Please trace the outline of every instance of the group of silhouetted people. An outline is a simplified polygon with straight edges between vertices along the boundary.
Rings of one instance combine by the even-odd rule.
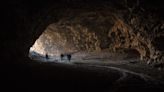
[[[70,63],[71,58],[71,54],[61,54],[60,56],[61,60],[61,62],[66,55],[68,60]],[[47,53],[45,55],[46,60],[47,59],[49,59],[49,57]]]
[[[62,61],[65,55],[66,55],[69,62],[70,62],[71,58],[71,54],[61,54],[60,57],[61,57],[61,61]]]

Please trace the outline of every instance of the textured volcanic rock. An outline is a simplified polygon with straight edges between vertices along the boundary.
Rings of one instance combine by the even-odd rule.
[[[146,16],[141,10],[138,10],[137,13],[133,13],[132,15],[127,16],[128,18],[117,19],[114,25],[109,33],[109,36],[112,40],[112,44],[111,48],[115,51],[118,48],[132,48],[137,50],[140,54],[140,59],[145,61],[149,61],[147,62],[149,63],[153,62],[151,61],[158,62],[162,61],[163,51],[162,49],[163,45],[163,38],[162,40],[164,33],[164,21],[148,13]],[[158,38],[158,42],[157,40]],[[141,16],[142,15],[144,16]]]
[[[162,53],[161,49],[159,52],[158,48],[154,47],[157,45],[153,43],[155,39],[155,38],[160,36],[163,35],[162,30],[164,29],[161,29],[163,25],[161,24],[156,25],[153,24],[157,22],[154,22],[148,26],[148,24],[145,25],[145,23],[141,24],[143,22],[139,22],[135,24],[132,24],[133,22],[133,20],[131,24],[133,25],[129,25],[124,22],[120,19],[116,21],[114,27],[113,25],[112,31],[109,32],[109,38],[110,36],[112,40],[113,38],[112,47],[110,47],[114,50],[116,50],[116,48],[133,48],[137,50],[140,54],[141,61],[142,60],[146,60],[160,61],[162,57]],[[141,19],[136,19],[136,21],[139,21]],[[150,28],[152,24],[153,25],[154,25],[152,28]],[[138,23],[141,26],[137,26]],[[160,42],[155,42],[158,43]],[[149,21],[148,23],[150,23]]]

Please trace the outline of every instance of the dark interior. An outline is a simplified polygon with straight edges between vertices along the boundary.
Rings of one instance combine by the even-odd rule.
[[[18,0],[8,0],[3,2],[1,7],[2,11],[2,27],[0,35],[1,41],[1,49],[0,72],[1,70],[0,79],[0,91],[4,91],[7,92],[11,90],[16,92],[20,92],[43,91],[47,92],[51,90],[55,92],[69,91],[72,92],[90,92],[94,91],[101,92],[137,92],[145,90],[149,92],[162,92],[163,88],[164,76],[160,77],[158,81],[150,81],[146,82],[141,76],[134,73],[126,73],[129,74],[127,78],[123,80],[118,82],[118,80],[123,74],[118,69],[112,68],[103,68],[94,66],[90,67],[82,64],[70,65],[57,63],[37,62],[32,60],[28,57],[30,48],[44,31],[49,24],[56,23],[60,22],[61,19],[66,20],[78,20],[79,16],[81,17],[80,13],[90,12],[94,12],[98,11],[103,12],[102,15],[105,16],[107,14],[102,11],[108,12],[108,10],[116,14],[112,15],[119,14],[115,17],[121,18],[127,24],[131,25],[135,29],[133,33],[137,33],[139,29],[144,29],[144,32],[137,37],[141,39],[143,34],[147,38],[153,38],[151,29],[156,31],[155,36],[157,32],[162,35],[164,34],[164,30],[162,27],[163,23],[163,5],[162,0],[157,0],[153,1],[147,0],[97,0],[93,1],[89,0],[47,0],[43,1],[25,0],[24,1]],[[97,27],[102,24],[97,24],[101,21],[96,22],[95,19],[91,20],[90,19],[88,23],[84,18],[84,22],[80,22],[82,25],[94,30],[98,35],[97,39],[101,39],[100,42],[100,49],[108,49],[108,47],[116,47],[118,42],[122,44],[119,48],[126,48],[123,52],[131,53],[135,56],[139,57],[143,55],[143,57],[152,60],[151,54],[152,48],[148,48],[148,47],[146,42],[150,40],[138,41],[141,44],[138,46],[131,44],[134,40],[128,40],[131,38],[127,34],[122,33],[118,34],[118,29],[125,29],[129,27],[125,27],[121,28],[119,26],[115,36],[111,39],[104,36],[109,36],[106,31],[97,31],[95,30],[100,30]],[[149,23],[155,26],[159,26],[160,30],[154,28],[150,29],[146,28],[140,28],[140,23],[136,24],[130,24],[130,20],[128,16],[132,13],[136,14],[136,11],[138,15],[135,17],[140,18],[140,16],[143,16],[140,22],[145,26]],[[139,69],[148,72],[153,76],[162,75],[162,71],[158,71],[158,69],[155,69],[148,65],[143,61],[142,67],[146,67]],[[160,51],[163,51],[164,36],[159,37],[154,39],[152,43],[156,45],[155,48]],[[135,1],[139,3],[139,7],[143,8],[144,13],[139,13],[137,12],[143,9],[136,10],[130,13],[126,11],[124,4],[128,3],[129,9],[133,9]],[[116,18],[106,19],[113,21],[109,23],[103,21],[103,25],[108,29],[113,28],[114,31],[116,25],[114,25]],[[151,21],[145,22],[148,17],[152,18],[156,17],[154,21],[161,20],[155,24],[151,23]],[[113,67],[126,67],[126,65],[111,65]],[[130,70],[138,71],[135,67]],[[151,69],[144,70],[147,66]],[[118,36],[123,36],[124,43],[121,37]],[[164,62],[161,59],[159,63]],[[78,21],[74,22],[70,22],[73,23],[78,23]],[[109,4],[111,7],[107,8]],[[150,12],[150,16],[146,16],[149,14]],[[137,25],[136,29],[134,25]],[[112,42],[117,44],[111,44]],[[143,46],[144,50],[141,49]],[[89,18],[87,16],[87,21]],[[129,32],[130,36],[132,34]],[[106,7],[105,4],[108,4]],[[94,23],[98,25],[94,25]],[[145,52],[142,51],[146,51],[146,55]]]

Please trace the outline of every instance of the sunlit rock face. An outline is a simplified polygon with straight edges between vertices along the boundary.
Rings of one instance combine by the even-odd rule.
[[[44,55],[47,53],[49,53],[51,55],[59,55],[62,53],[73,53],[78,51],[95,52],[99,52],[104,49],[108,49],[109,48],[110,40],[108,36],[108,32],[111,27],[113,24],[113,18],[111,15],[105,16],[101,15],[103,14],[99,14],[92,12],[87,12],[89,13],[80,14],[74,18],[70,20],[70,18],[69,17],[64,19],[64,18],[60,20],[60,21],[56,23],[50,24],[38,39],[35,43],[31,49],[31,50],[39,53]]]
[[[51,25],[49,25],[46,30],[42,33],[42,35],[38,38],[33,46],[33,47],[30,48],[31,51],[34,51],[38,53],[38,54],[45,55],[46,53],[50,55],[55,56],[53,55],[57,56],[62,53],[70,52],[74,50],[74,46],[73,48],[72,44],[68,43],[66,38],[58,33],[59,32],[55,31],[53,24]]]

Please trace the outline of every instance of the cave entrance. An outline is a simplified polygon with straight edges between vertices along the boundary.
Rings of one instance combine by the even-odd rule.
[[[100,52],[101,51],[98,38],[95,34],[94,32],[87,31],[89,30],[85,28],[85,27],[77,25],[78,26],[76,30],[76,25],[74,26],[65,25],[56,23],[52,23],[54,24],[50,24],[46,29],[35,42],[29,51],[29,57],[34,60],[49,62],[55,62],[53,61],[65,62],[69,61],[68,55],[71,55],[71,62],[80,62],[92,60],[106,58],[110,56],[108,53]],[[62,59],[61,57],[62,53],[64,55]]]
[[[29,57],[33,60],[43,61],[48,62],[46,61],[50,62],[59,61],[61,60],[61,54],[65,54],[64,55],[63,59],[66,60],[68,58],[67,55],[73,53],[71,52],[75,51],[72,45],[68,43],[67,39],[63,36],[62,35],[60,31],[56,31],[54,26],[55,26],[54,24],[50,24],[46,29],[35,42],[31,48],[30,47],[29,53]]]
[[[99,62],[101,63],[106,62],[111,62],[117,60],[115,59],[122,61],[120,60],[138,59],[140,56],[139,52],[137,50],[128,48],[128,49],[122,48],[117,51],[121,51],[123,53],[111,53],[109,49],[108,48],[104,49],[101,48],[99,40],[95,34],[90,32],[91,31],[86,30],[86,28],[81,27],[80,26],[81,30],[73,29],[75,28],[68,29],[64,29],[63,26],[52,23],[54,24],[50,24],[35,42],[29,51],[29,57],[33,60],[41,61],[46,62],[68,62],[69,60],[68,55],[71,55],[71,63],[72,61],[75,62]],[[62,53],[64,56],[61,58]]]

